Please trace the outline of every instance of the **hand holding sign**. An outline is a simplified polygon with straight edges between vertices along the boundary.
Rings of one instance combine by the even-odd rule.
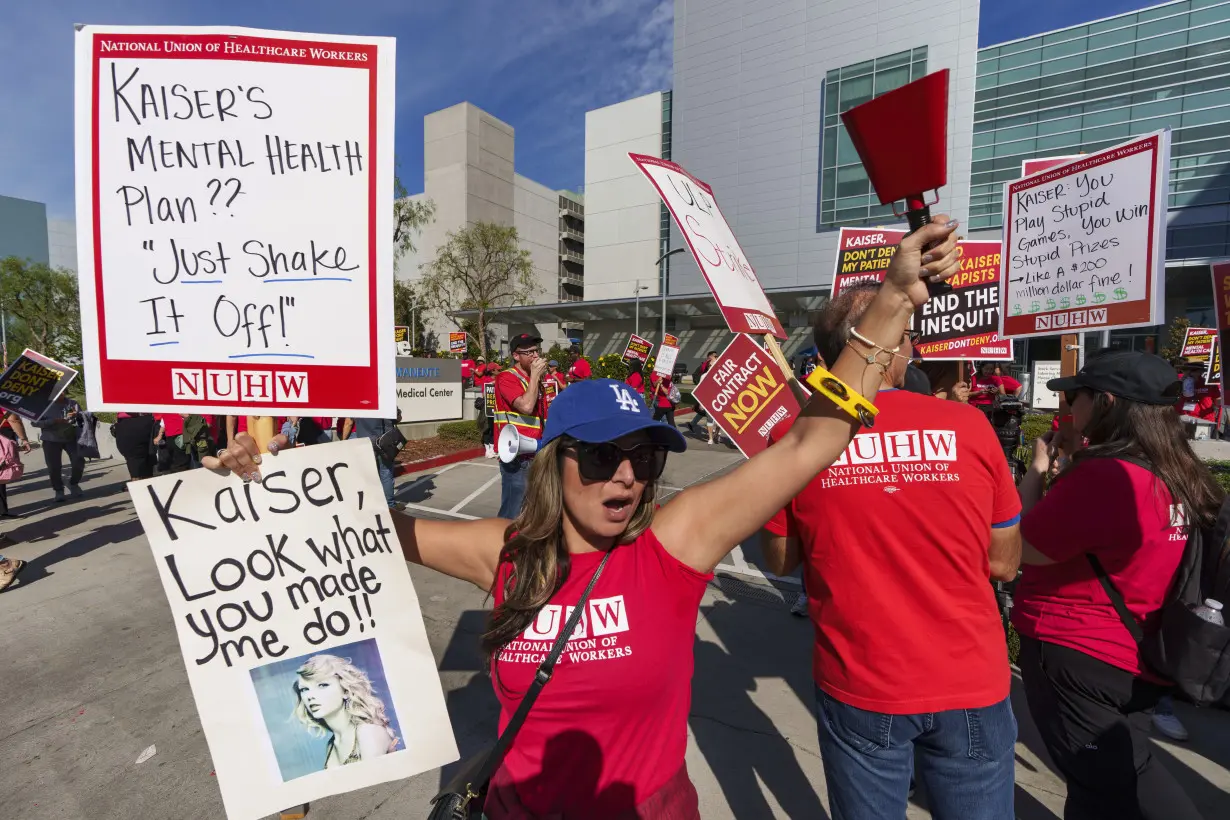
[[[886,271],[884,282],[900,291],[916,308],[926,304],[929,298],[928,284],[946,281],[960,271],[960,258],[957,249],[958,238],[955,231],[959,223],[941,214],[935,220],[903,238]]]

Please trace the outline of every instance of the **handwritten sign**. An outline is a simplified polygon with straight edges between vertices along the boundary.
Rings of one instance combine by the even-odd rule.
[[[232,820],[255,820],[291,805],[413,775],[457,759],[458,755],[415,591],[380,485],[370,442],[364,439],[290,450],[265,460],[262,483],[247,483],[199,469],[127,485],[162,579],[228,817]]]
[[[719,356],[694,389],[693,396],[746,457],[752,457],[767,447],[769,433],[778,425],[798,417],[800,407],[779,368],[766,351],[748,336],[738,335]]]
[[[78,375],[76,370],[27,348],[0,376],[0,407],[28,420],[39,421]]]
[[[961,265],[959,273],[948,281],[954,287],[951,292],[936,296],[914,313],[910,326],[922,334],[914,349],[915,355],[932,360],[974,358],[982,360],[1011,360],[1013,356],[1011,341],[1000,338],[998,331],[1000,312],[999,274],[1001,245],[997,241],[967,240],[960,243]],[[881,282],[898,245],[907,232],[897,229],[841,228],[831,296],[835,296],[847,287],[864,282]]]
[[[1002,272],[1005,311],[999,329],[1003,337],[1022,337],[1083,331],[1114,327],[1125,328],[1156,325],[1163,322],[1166,194],[1170,151],[1170,131],[1166,129],[1005,185],[1004,254]]]
[[[650,341],[635,334],[630,334],[630,339],[623,355],[623,359],[637,359],[643,363],[647,361],[653,346]]]
[[[76,33],[76,142],[80,279],[86,387],[91,409],[245,414],[280,409],[293,413],[387,417],[394,415],[392,316],[392,152],[394,100],[394,39],[312,35],[247,29],[83,26]]]
[[[664,344],[659,350],[655,360],[653,372],[666,377],[672,377],[679,352],[678,346],[669,346]]]
[[[711,187],[692,176],[676,163],[645,155],[629,154],[631,159],[656,188],[681,231],[731,331],[735,333],[772,334],[784,340],[786,334],[752,268],[717,204]]]
[[[485,415],[489,418],[493,418],[496,410],[496,391],[494,382],[490,382],[483,385],[483,393],[485,409]]]
[[[467,349],[467,334],[464,332],[449,332],[449,350],[453,353],[465,353]]]

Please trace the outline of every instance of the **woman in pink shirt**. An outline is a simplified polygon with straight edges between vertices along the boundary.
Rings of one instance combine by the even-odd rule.
[[[700,601],[714,568],[735,544],[750,536],[844,451],[859,426],[819,391],[781,441],[719,478],[690,487],[660,506],[655,495],[668,453],[686,448],[680,431],[654,420],[633,388],[617,380],[593,379],[573,384],[554,401],[533,463],[524,506],[517,520],[435,521],[391,513],[406,559],[490,590],[495,603],[482,642],[501,709],[500,728],[504,732],[535,681],[547,680],[490,781],[483,809],[489,819],[578,818],[598,820],[697,820],[698,798],[684,764],[693,667],[693,642]],[[885,283],[856,328],[871,346],[855,340],[832,367],[835,376],[863,395],[874,395],[882,375],[879,366],[900,343],[912,311],[929,299],[925,279],[946,280],[959,270],[953,222],[943,217],[903,239],[886,272]],[[259,478],[255,442],[242,435],[212,466]],[[541,665],[563,635],[568,649],[553,673]],[[459,785],[481,790],[483,777]]]
[[[1091,358],[1076,376],[1048,381],[1047,389],[1066,393],[1074,428],[1088,439],[1087,447],[1075,453],[1044,498],[1041,490],[1053,462],[1052,432],[1037,441],[1034,461],[1019,485],[1024,514],[1021,522],[1023,575],[1018,585],[1012,621],[1021,637],[1020,668],[1031,713],[1048,750],[1068,785],[1065,818],[1200,820],[1201,815],[1167,771],[1152,759],[1150,739],[1129,718],[1154,708],[1170,684],[1142,661],[1140,650],[1096,574],[1103,571],[1145,632],[1154,626],[1185,549],[1189,526],[1209,527],[1215,519],[1224,495],[1205,465],[1191,452],[1173,407],[1180,388],[1173,369],[1158,356],[1134,351],[1111,351]]]

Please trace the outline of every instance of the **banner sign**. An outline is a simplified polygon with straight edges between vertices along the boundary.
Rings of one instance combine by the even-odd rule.
[[[936,296],[914,313],[910,327],[921,332],[921,339],[914,349],[915,355],[929,360],[946,360],[970,358],[982,360],[1011,360],[1013,356],[1011,341],[1001,339],[998,333],[1000,309],[999,271],[1001,247],[999,241],[967,240],[960,243],[961,265],[959,273],[949,280],[953,292]],[[831,296],[835,296],[847,287],[864,282],[881,282],[898,245],[907,232],[896,229],[841,228]]]
[[[1078,159],[1005,185],[1004,254],[1001,274],[1006,292],[1000,327],[1001,337],[1024,337],[1163,324],[1164,298],[1165,222],[1171,135],[1168,129]]]
[[[692,176],[678,164],[654,157],[630,153],[629,157],[653,184],[669,210],[686,241],[731,331],[735,333],[772,333],[783,340],[787,336],[752,268],[717,204],[711,187]]]
[[[187,413],[329,415],[392,417],[395,413],[394,348],[383,334],[394,324],[390,294],[393,282],[392,211],[395,39],[305,34],[222,27],[80,27],[75,36],[75,137],[79,278],[86,388],[90,409]]]
[[[623,359],[638,359],[643,363],[647,361],[653,346],[651,342],[635,334],[631,334],[629,342],[623,355]]]
[[[1213,383],[1215,379],[1220,379],[1220,357],[1213,354],[1217,346],[1217,328],[1202,328],[1188,327],[1185,333],[1185,337],[1180,357],[1186,360],[1205,363],[1205,383]],[[1217,375],[1213,376],[1214,363],[1217,368]]]
[[[493,418],[496,410],[496,391],[494,381],[483,384],[483,393],[486,417]]]
[[[1214,347],[1213,354],[1217,361],[1213,368],[1217,371],[1218,383],[1222,390],[1222,396],[1227,395],[1224,373],[1221,372],[1220,352],[1230,340],[1230,261],[1211,264],[1211,270],[1215,308],[1217,316],[1218,344]]]
[[[553,378],[544,376],[542,383],[542,389],[544,398],[548,406],[557,398],[560,386],[558,382]]]
[[[467,349],[467,341],[468,337],[465,332],[449,332],[449,350],[453,353],[465,353]]]
[[[748,459],[767,448],[770,430],[798,416],[800,407],[780,369],[767,352],[747,335],[736,336],[705,374],[693,391],[693,396]]]
[[[78,375],[76,370],[30,349],[26,349],[0,376],[0,408],[12,412],[28,421],[39,421]]]
[[[663,345],[659,350],[655,360],[653,372],[666,377],[672,377],[679,352],[678,347]]]
[[[167,596],[197,709],[229,820],[256,820],[294,805],[414,775],[459,758],[414,587],[380,486],[370,441],[362,439],[287,450],[265,460],[259,484],[199,469],[131,483],[127,487],[150,545]]]
[[[1047,361],[1043,360],[1036,360],[1033,364],[1031,382],[1031,400],[1033,409],[1048,410],[1058,410],[1060,405],[1059,394],[1046,388],[1047,381],[1060,378],[1062,374],[1060,361],[1056,360]]]
[[[671,334],[665,334],[663,340],[663,345],[666,346],[678,348],[679,346],[679,338]]]

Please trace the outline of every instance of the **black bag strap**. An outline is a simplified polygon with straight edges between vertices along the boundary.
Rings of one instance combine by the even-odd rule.
[[[1144,639],[1144,633],[1139,623],[1128,609],[1121,594],[1114,585],[1098,558],[1091,553],[1086,553],[1087,558],[1100,583],[1107,594],[1122,623],[1131,635],[1136,644],[1140,645]]]
[[[530,686],[520,703],[516,711],[477,771],[473,780],[467,787],[473,790],[487,783],[494,774],[519,731],[539,694],[552,677],[554,667],[568,641],[576,628],[583,613],[586,603],[614,549],[606,552],[563,629],[546,658],[540,665]]]

